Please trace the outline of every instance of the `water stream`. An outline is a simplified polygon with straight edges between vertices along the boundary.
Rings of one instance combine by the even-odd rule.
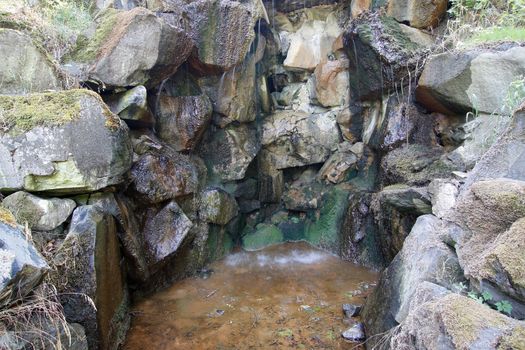
[[[342,303],[362,304],[366,296],[373,288],[377,275],[369,270],[341,260],[337,257],[316,249],[305,243],[286,243],[255,252],[238,252],[210,265],[210,272],[180,281],[168,288],[137,302],[132,311],[133,319],[124,350],[211,349],[356,349],[356,344],[346,343],[340,333],[355,323],[357,319],[344,319],[342,311]]]

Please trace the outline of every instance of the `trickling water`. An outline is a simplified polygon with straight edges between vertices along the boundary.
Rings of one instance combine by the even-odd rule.
[[[340,336],[341,332],[350,327],[356,320],[344,320],[341,308],[342,303],[353,303],[362,304],[376,278],[376,274],[312,247],[304,243],[288,243],[256,252],[239,252],[211,265],[213,272],[208,279],[196,277],[181,281],[167,289],[138,302],[134,308],[132,325],[124,349],[134,350],[149,349],[167,350],[172,349],[351,349],[357,344],[346,343]]]

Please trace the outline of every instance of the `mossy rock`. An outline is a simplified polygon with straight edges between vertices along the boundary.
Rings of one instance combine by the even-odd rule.
[[[252,251],[259,250],[274,244],[282,243],[284,240],[283,234],[276,226],[268,224],[258,224],[255,232],[250,233],[243,237],[243,247],[245,250]]]

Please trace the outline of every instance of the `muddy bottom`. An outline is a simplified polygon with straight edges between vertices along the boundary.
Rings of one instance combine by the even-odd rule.
[[[341,338],[341,333],[357,321],[344,319],[342,311],[342,303],[362,303],[373,287],[377,277],[375,273],[313,248],[305,243],[287,243],[256,252],[241,252],[233,254],[211,265],[212,275],[185,279],[164,290],[138,302],[133,309],[133,319],[124,350],[158,349],[349,349],[356,348],[356,344],[348,343]]]

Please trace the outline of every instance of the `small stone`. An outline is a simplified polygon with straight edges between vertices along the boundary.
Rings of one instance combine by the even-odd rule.
[[[348,304],[343,304],[342,307],[343,312],[345,316],[345,317],[349,318],[358,316],[360,313],[362,308],[360,305]]]
[[[357,323],[352,327],[348,329],[342,333],[342,337],[346,340],[353,342],[360,342],[365,340],[366,339],[365,334],[364,327],[363,323]]]

